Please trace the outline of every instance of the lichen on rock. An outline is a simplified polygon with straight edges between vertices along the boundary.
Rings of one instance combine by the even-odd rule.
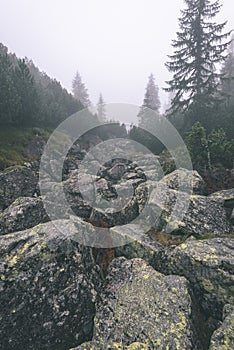
[[[228,304],[224,306],[223,315],[223,321],[221,325],[212,335],[209,350],[229,350],[234,349],[234,306],[229,304]]]
[[[148,265],[141,259],[126,260],[125,258],[119,258],[114,260],[110,266],[109,273],[107,277],[105,288],[101,294],[100,301],[97,307],[97,312],[94,321],[94,328],[93,341],[102,344],[102,350],[109,347],[105,347],[110,343],[118,343],[122,344],[124,349],[134,349],[133,343],[139,342],[144,344],[144,348],[150,348],[165,349],[170,347],[177,349],[197,349],[197,335],[191,318],[192,306],[188,283],[184,277],[172,276],[165,276],[158,272]]]
[[[95,312],[95,302],[97,295],[97,288],[100,280],[99,271],[92,259],[89,247],[81,247],[74,239],[74,230],[78,230],[78,220],[75,227],[69,220],[62,220],[55,223],[51,222],[14,234],[10,234],[0,237],[0,298],[1,302],[0,315],[1,322],[0,333],[1,345],[3,349],[62,350],[67,349],[90,338],[92,333],[93,319]],[[80,222],[80,231],[84,224]]]
[[[186,277],[190,282],[196,295],[204,310],[209,314],[218,319],[220,319],[223,306],[228,303],[234,303],[234,238],[211,238],[213,239],[197,240],[192,240],[184,243],[174,249],[166,250],[157,268],[165,273],[171,274],[171,273]]]

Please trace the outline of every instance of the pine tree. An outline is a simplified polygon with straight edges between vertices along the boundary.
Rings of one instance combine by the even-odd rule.
[[[173,79],[167,82],[169,87],[164,90],[171,92],[176,92],[172,102],[171,112],[187,109],[191,106],[196,109],[197,107],[201,108],[213,103],[216,94],[220,76],[217,72],[217,64],[223,61],[226,57],[225,52],[230,42],[226,41],[231,32],[222,34],[226,22],[217,25],[214,21],[214,17],[219,13],[221,6],[217,0],[212,3],[210,0],[185,0],[187,8],[181,11],[181,16],[179,20],[180,31],[177,34],[177,39],[172,41],[172,45],[175,50],[173,55],[169,56],[170,62],[165,63],[169,71],[173,73]]]
[[[106,120],[106,109],[105,102],[104,102],[102,94],[101,95],[100,93],[99,98],[97,105],[97,116],[99,120],[100,121],[105,122]]]
[[[77,72],[73,80],[72,85],[72,91],[75,98],[76,99],[85,107],[89,107],[91,104],[87,90],[84,83],[83,84],[82,79],[79,73],[80,72]]]
[[[142,106],[140,108],[139,115],[138,113],[139,126],[145,127],[146,126],[150,127],[149,126],[151,122],[152,112],[151,110],[155,111],[159,115],[160,103],[157,84],[156,86],[155,81],[154,74],[150,74],[146,88],[146,90]]]

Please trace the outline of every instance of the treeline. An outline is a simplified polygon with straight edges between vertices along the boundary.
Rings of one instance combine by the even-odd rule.
[[[82,104],[63,88],[57,80],[51,78],[45,73],[40,71],[31,60],[17,58],[15,54],[8,53],[8,49],[2,44],[0,44],[0,125],[22,126],[26,127],[31,126],[49,127],[58,125],[62,121],[72,114],[83,108]]]

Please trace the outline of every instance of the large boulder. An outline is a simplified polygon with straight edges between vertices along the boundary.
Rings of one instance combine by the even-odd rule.
[[[213,334],[211,338],[211,340],[209,350],[229,350],[234,349],[234,306],[229,304],[228,304],[224,306],[223,315],[223,321],[221,325]]]
[[[203,195],[207,193],[206,183],[205,182],[202,178],[197,171],[180,168],[165,176],[163,178],[160,182],[166,185],[168,188],[176,190],[180,190],[181,189],[185,191],[192,189],[194,194],[196,194]]]
[[[64,210],[63,206],[58,202],[56,206],[52,203],[42,197],[19,197],[8,207],[0,214],[0,235],[6,234],[14,232],[21,231],[26,229],[31,228],[41,223],[49,222],[55,215],[59,218],[69,218],[69,217]],[[50,211],[51,217],[46,213],[45,204],[47,208],[50,207]]]
[[[19,197],[8,207],[0,214],[0,235],[14,232],[23,230],[37,225],[44,222],[49,221],[49,219],[45,211],[43,204],[42,198],[38,197],[37,198],[31,197]]]
[[[145,348],[156,349],[176,348],[187,349],[195,349],[200,348],[197,342],[197,335],[192,320],[192,303],[189,291],[189,287],[188,283],[184,277],[172,276],[165,276],[158,272],[148,265],[141,259],[126,260],[125,258],[118,258],[111,263],[105,286],[100,298],[94,323],[93,341],[96,342],[96,349],[106,349],[111,344],[122,344],[124,349],[130,349],[135,347],[129,347],[132,343],[139,342],[145,344]],[[100,348],[97,344],[101,344]]]
[[[219,191],[211,194],[209,197],[223,202],[223,206],[224,206],[227,213],[227,215],[230,219],[232,222],[232,213],[234,209],[234,188],[231,188],[231,189]]]
[[[210,235],[217,235],[217,236],[230,234],[231,230],[230,220],[228,219],[226,211],[223,205],[223,201],[216,198],[194,195],[190,195],[186,192],[182,192],[167,188],[163,183],[158,183],[150,194],[149,203],[155,213],[155,216],[160,216],[157,221],[158,227],[155,229],[165,229],[166,227],[173,231],[187,235],[201,236]]]
[[[234,304],[234,238],[214,238],[199,241],[195,240],[190,240],[180,245],[174,249],[166,250],[162,255],[157,268],[161,271],[168,274],[175,274],[186,277],[190,282],[193,288],[195,294],[205,313],[217,319],[221,319],[222,310],[225,304],[229,303]]]
[[[38,177],[35,171],[30,168],[24,167],[17,167],[10,170],[6,170],[0,173],[0,210],[4,209],[14,202],[18,197],[31,197],[39,190],[37,185],[38,181]]]
[[[93,319],[95,312],[95,303],[99,281],[99,271],[93,260],[91,249],[87,247],[82,247],[74,240],[76,233],[85,232],[90,225],[80,222],[77,218],[76,223],[66,220],[46,223],[24,231],[0,237],[0,325],[1,348],[10,350],[21,349],[44,349],[64,350],[90,339],[92,334]]]

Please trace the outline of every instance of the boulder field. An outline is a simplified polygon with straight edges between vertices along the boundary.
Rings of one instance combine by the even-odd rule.
[[[97,158],[89,161],[99,168],[91,184],[84,173],[77,182],[79,171],[78,167],[86,151],[81,150],[76,159],[73,154],[69,154],[69,161],[73,166],[71,170],[67,168],[61,182],[48,183],[48,190],[41,194],[38,184],[38,171],[28,166],[6,170],[0,175],[0,349],[9,350],[78,350],[93,349],[97,350],[114,349],[131,350],[135,349],[226,350],[234,349],[234,320],[233,316],[234,300],[234,231],[233,226],[234,188],[207,195],[206,184],[197,172],[180,168],[164,177],[157,166],[153,166],[150,158],[140,154],[130,162],[121,157],[100,165]],[[103,235],[104,227],[110,240],[106,246],[98,246],[98,236]],[[109,210],[113,201],[119,206],[117,211]],[[67,201],[65,206],[60,196],[61,188]],[[103,202],[107,205],[98,210],[98,205]]]

